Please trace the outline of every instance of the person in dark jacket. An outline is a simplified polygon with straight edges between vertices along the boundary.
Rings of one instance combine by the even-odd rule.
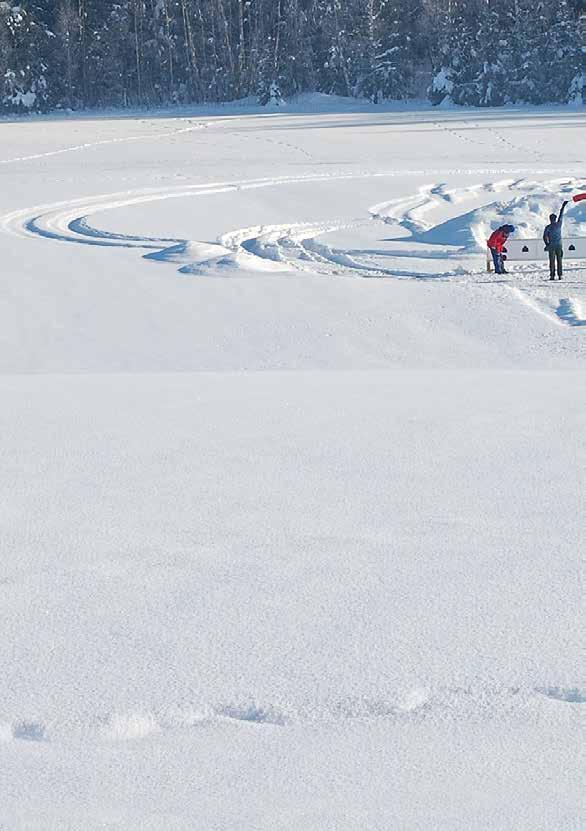
[[[508,274],[504,267],[503,252],[507,241],[509,237],[515,230],[514,226],[510,225],[504,225],[495,230],[488,239],[487,244],[492,256],[496,274]]]
[[[569,201],[564,201],[561,208],[559,215],[553,214],[550,215],[550,224],[545,227],[543,235],[543,240],[545,244],[545,249],[549,254],[550,280],[555,280],[556,274],[556,264],[558,279],[562,279],[563,270],[562,266],[563,262],[563,252],[562,229],[564,211]]]

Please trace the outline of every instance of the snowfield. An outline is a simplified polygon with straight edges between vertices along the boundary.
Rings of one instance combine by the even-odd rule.
[[[277,112],[240,107],[172,113],[43,118],[0,122],[0,447],[0,830],[381,831],[391,829],[583,829],[586,822],[583,715],[586,698],[582,622],[584,565],[586,261],[566,259],[564,281],[549,283],[546,262],[513,264],[504,278],[487,272],[485,242],[490,229],[510,221],[521,239],[540,237],[549,213],[585,186],[584,169],[585,112],[567,109],[486,110],[383,109],[314,97]],[[586,202],[568,205],[566,235],[586,237]]]

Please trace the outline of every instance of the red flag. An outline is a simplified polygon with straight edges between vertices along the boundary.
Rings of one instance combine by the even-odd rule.
[[[574,196],[573,199],[574,202],[577,203],[581,201],[586,200],[586,193],[582,193]]]

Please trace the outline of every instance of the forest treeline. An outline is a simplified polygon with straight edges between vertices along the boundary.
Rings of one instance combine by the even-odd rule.
[[[0,111],[11,111],[221,102],[253,96],[261,103],[285,99],[300,92],[313,91],[366,98],[375,102],[428,96],[434,105],[444,102],[475,106],[495,106],[513,103],[583,102],[586,0],[334,0],[20,0],[0,0]]]

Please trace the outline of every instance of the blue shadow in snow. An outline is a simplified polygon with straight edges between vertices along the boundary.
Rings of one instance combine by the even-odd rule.
[[[104,247],[119,247],[121,243],[99,239],[76,239],[44,228],[38,224],[41,217],[35,217],[27,222],[25,226],[27,231],[37,236],[55,241],[99,246]],[[129,245],[128,247],[134,247]]]
[[[160,249],[168,243],[179,243],[183,241],[172,239],[160,239],[147,237],[127,235],[113,233],[94,228],[88,224],[87,217],[78,217],[68,224],[67,229],[78,236],[74,237],[42,227],[38,222],[44,217],[38,216],[29,220],[25,226],[27,231],[37,236],[56,241],[104,247],[118,247],[156,249]]]
[[[89,224],[87,216],[74,219],[68,226],[68,229],[77,234],[93,239],[117,241],[121,243],[138,243],[139,246],[148,247],[162,247],[157,244],[178,243],[182,240],[162,238],[154,238],[142,236],[137,236],[121,234],[102,230],[94,227]]]
[[[586,691],[576,688],[547,687],[549,688],[537,688],[537,692],[550,698],[571,703],[586,703]]]
[[[574,305],[570,299],[564,298],[565,299],[560,299],[558,307],[556,311],[557,316],[567,324],[576,327],[586,326],[586,320],[577,316]]]

